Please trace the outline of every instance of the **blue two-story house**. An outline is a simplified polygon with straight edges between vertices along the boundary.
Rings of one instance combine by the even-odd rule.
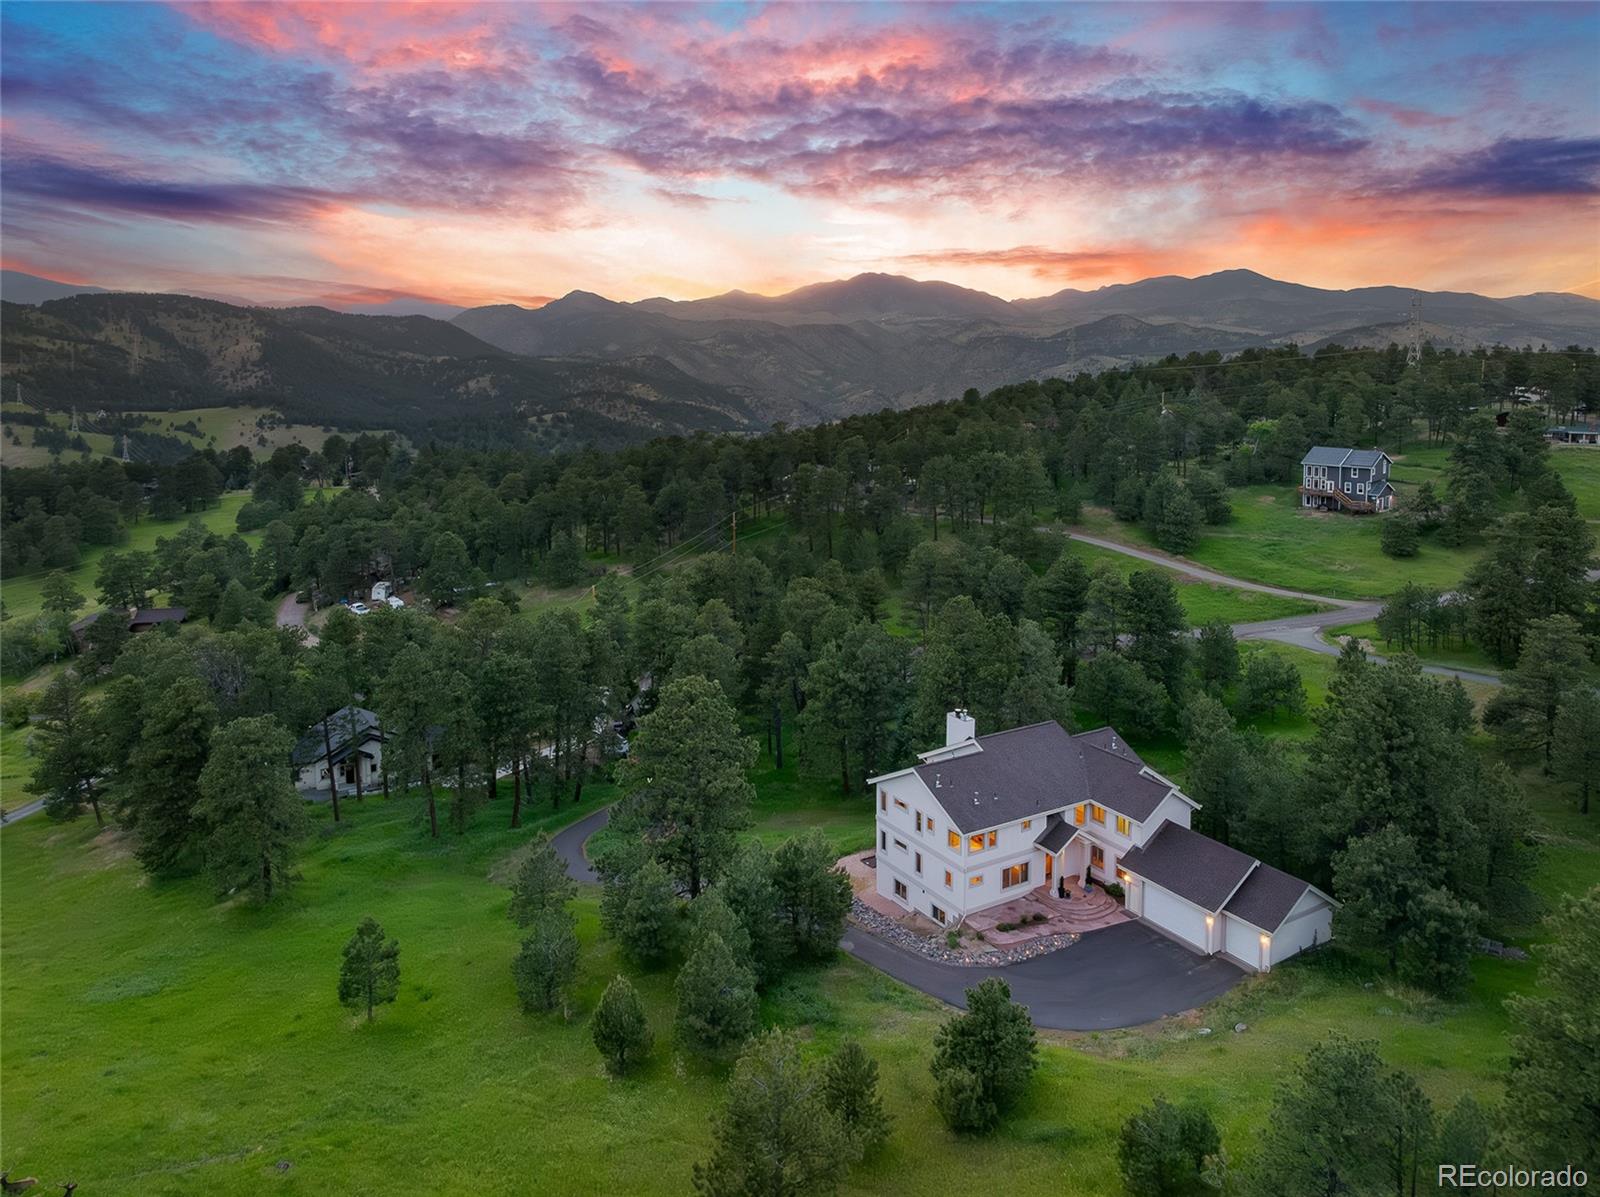
[[[1302,481],[1299,491],[1303,507],[1366,513],[1388,511],[1394,506],[1395,493],[1389,479],[1392,460],[1379,449],[1362,450],[1339,447],[1313,446],[1302,459]]]

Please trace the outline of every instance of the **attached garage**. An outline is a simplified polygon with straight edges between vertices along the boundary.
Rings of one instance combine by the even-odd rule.
[[[1143,885],[1143,908],[1142,917],[1201,952],[1207,951],[1205,912],[1160,886],[1147,882]]]
[[[1315,887],[1271,866],[1259,864],[1224,907],[1225,931],[1224,951],[1238,962],[1257,971],[1265,971],[1307,949],[1329,940],[1334,901]]]
[[[1224,941],[1222,950],[1238,963],[1259,971],[1263,957],[1260,939],[1262,932],[1244,920],[1228,915],[1224,915]]]

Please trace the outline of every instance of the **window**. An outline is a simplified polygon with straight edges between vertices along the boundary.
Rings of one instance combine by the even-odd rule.
[[[935,831],[934,819],[931,816],[926,819],[926,831],[931,834]]]
[[[947,832],[947,841],[949,848],[958,853],[961,848],[961,838],[955,830],[952,829]]]
[[[1090,815],[1093,821],[1103,825],[1105,821],[1105,808],[1096,804],[1090,804]]]
[[[908,811],[909,807],[903,800],[896,798],[894,800],[894,804],[900,811]]]
[[[983,850],[984,846],[984,837],[982,833],[970,835],[968,843],[970,852],[979,852]]]
[[[887,811],[887,792],[880,789],[880,811]]]
[[[953,876],[951,870],[944,870],[944,884],[946,888],[953,888]]]
[[[1078,825],[1083,825],[1085,821],[1085,809],[1084,805],[1080,804],[1075,807],[1074,814],[1074,822]]]
[[[932,915],[935,920],[942,924],[946,922],[947,918],[946,912],[940,907],[936,905],[931,905],[930,910]]]
[[[896,879],[893,884],[894,893],[896,897],[904,900],[908,898],[908,890],[904,882]]]
[[[973,888],[981,886],[982,882],[982,874],[974,874],[969,879],[969,888]]]
[[[1117,832],[1123,835],[1128,835],[1130,831],[1130,823],[1129,819],[1119,814],[1116,818],[1116,828]]]
[[[1102,848],[1097,845],[1091,845],[1090,856],[1091,865],[1104,868],[1104,853]]]
[[[880,848],[883,850],[887,850],[888,845],[887,840],[887,832],[880,832]]]
[[[919,810],[915,812],[915,827],[918,832],[923,831],[923,819],[922,812]]]
[[[991,849],[997,846],[999,832],[992,830],[986,833],[977,833],[969,836],[969,850],[973,852],[981,851],[986,847]]]
[[[906,843],[897,838],[893,841],[896,849],[902,852],[908,851]]]
[[[1031,828],[1032,823],[1032,819],[1026,819],[1021,822],[1021,830],[1027,830]]]
[[[1006,868],[1002,871],[1002,888],[1010,888],[1027,883],[1029,876],[1029,862],[1026,861]]]
[[[922,875],[922,855],[920,851],[915,853],[915,871],[918,875]]]

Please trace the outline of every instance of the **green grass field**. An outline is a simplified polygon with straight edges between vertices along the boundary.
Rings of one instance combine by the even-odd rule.
[[[411,800],[351,802],[339,828],[319,809],[294,892],[269,910],[213,901],[199,881],[145,882],[119,833],[31,819],[0,832],[0,923],[6,1098],[0,1114],[8,1167],[104,1192],[227,1194],[428,1191],[492,1194],[682,1194],[693,1162],[705,1155],[725,1072],[673,1051],[671,970],[638,974],[600,936],[592,891],[576,902],[584,953],[570,1020],[519,1013],[508,973],[517,933],[505,918],[507,859],[536,827],[554,827],[593,808],[609,791],[595,787],[580,808],[536,808],[523,832],[508,831],[504,799],[482,811],[466,837],[427,841]],[[1210,1102],[1234,1160],[1247,1159],[1283,1065],[1332,1027],[1376,1039],[1390,1062],[1412,1069],[1435,1099],[1496,1092],[1506,1059],[1504,997],[1531,984],[1532,965],[1480,959],[1470,997],[1448,1005],[1310,960],[1249,981],[1201,1013],[1143,1028],[1086,1036],[1044,1035],[1043,1065],[1026,1101],[990,1140],[955,1139],[936,1118],[927,1066],[943,1007],[844,957],[785,981],[763,1000],[764,1020],[800,1028],[812,1051],[858,1036],[878,1060],[895,1130],[882,1155],[852,1173],[848,1194],[979,1188],[1000,1173],[1015,1193],[1077,1197],[1115,1189],[1114,1134],[1124,1116],[1158,1092]],[[765,759],[757,767],[759,835],[770,837],[821,824],[841,847],[857,846],[872,824],[869,804],[775,773]],[[374,913],[401,943],[402,995],[368,1027],[336,1004],[337,953],[363,914]],[[648,1068],[624,1082],[605,1078],[585,1025],[606,981],[619,970],[634,975],[649,1008],[658,1044]],[[1561,828],[1578,874],[1596,874],[1593,823]],[[1247,1033],[1193,1034],[1244,1021]]]
[[[1237,623],[1272,619],[1324,610],[1324,606],[1313,602],[1212,584],[1185,577],[1175,571],[1164,570],[1172,575],[1177,586],[1179,599],[1191,626],[1201,626],[1214,620]],[[1068,549],[1091,569],[1103,562],[1108,562],[1125,576],[1137,570],[1161,568],[1117,552],[1076,541],[1067,541]]]
[[[65,571],[76,587],[89,601],[85,611],[95,608],[95,579],[100,559],[107,551],[153,550],[156,540],[173,536],[193,519],[197,519],[210,531],[226,536],[236,532],[238,510],[250,498],[247,492],[232,492],[223,496],[216,505],[194,515],[172,520],[141,519],[129,529],[127,538],[121,545],[88,547],[83,553],[77,565]],[[42,585],[47,573],[37,572],[19,577],[6,577],[0,585],[0,597],[10,618],[27,619],[39,614]],[[259,542],[259,533],[245,534],[245,540],[253,545]]]
[[[1414,653],[1425,663],[1451,667],[1497,673],[1503,668],[1473,644],[1434,648],[1425,647]],[[1395,650],[1379,635],[1375,620],[1327,629],[1329,637],[1352,636],[1369,641],[1378,652],[1387,654]]]

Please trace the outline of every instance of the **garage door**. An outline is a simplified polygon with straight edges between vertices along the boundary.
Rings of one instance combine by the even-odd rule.
[[[1191,945],[1198,951],[1205,951],[1206,937],[1205,918],[1203,912],[1164,889],[1147,881],[1144,887],[1144,918]]]
[[[1229,955],[1253,968],[1259,968],[1261,957],[1259,938],[1259,930],[1240,920],[1224,914],[1225,934],[1225,949]]]

